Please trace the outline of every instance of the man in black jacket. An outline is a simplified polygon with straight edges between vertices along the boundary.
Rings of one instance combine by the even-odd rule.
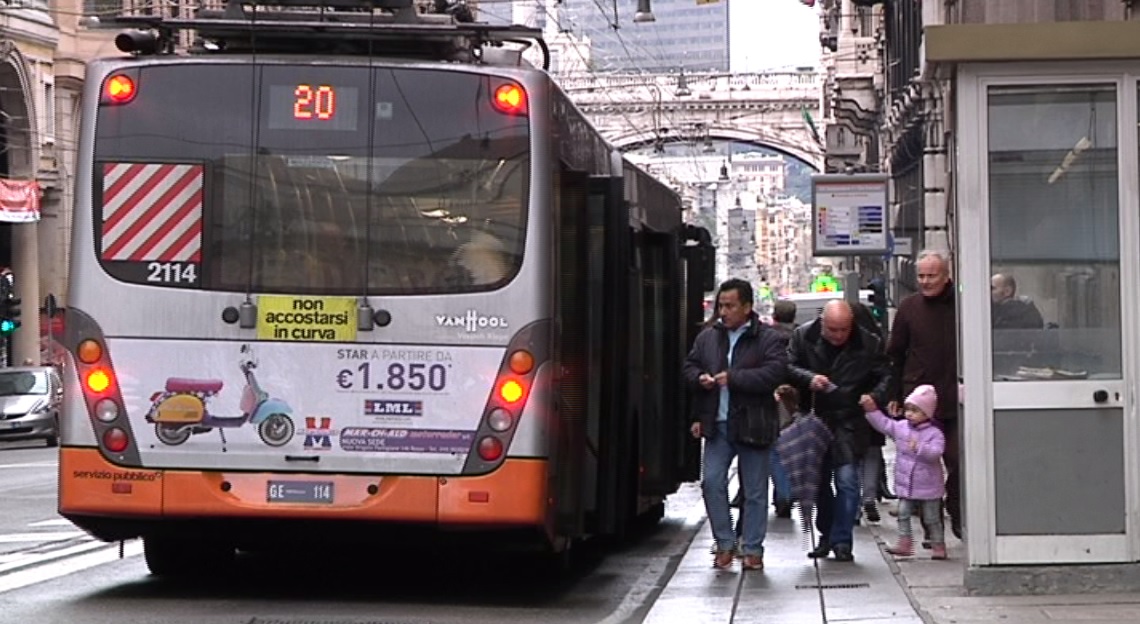
[[[703,495],[716,546],[714,567],[730,568],[735,554],[736,540],[729,509],[727,473],[732,460],[738,457],[738,479],[745,493],[742,515],[744,522],[740,551],[743,556],[742,567],[747,570],[763,569],[763,544],[766,532],[770,447],[778,437],[779,419],[773,391],[786,377],[786,355],[783,342],[772,328],[761,323],[753,310],[753,292],[749,282],[731,278],[721,285],[717,297],[718,321],[704,329],[697,337],[683,367],[684,379],[693,396],[692,435],[705,438],[703,458]]]
[[[852,561],[853,527],[860,500],[859,471],[860,461],[870,442],[871,429],[858,402],[861,395],[870,393],[880,405],[885,405],[889,381],[889,368],[878,337],[856,325],[851,305],[841,299],[826,303],[821,317],[796,329],[788,346],[789,375],[801,391],[801,407],[806,412],[813,409],[833,433],[834,440],[828,452],[829,469],[824,470],[817,502],[816,526],[821,536],[818,547],[808,554],[814,558],[825,557],[833,550],[837,561]],[[836,493],[832,492],[831,481],[835,481]]]

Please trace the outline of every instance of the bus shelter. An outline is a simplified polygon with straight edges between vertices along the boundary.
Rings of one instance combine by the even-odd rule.
[[[1007,593],[1102,589],[1134,590],[1140,586],[1140,436],[1137,399],[1140,362],[1140,61],[1061,61],[961,63],[955,67],[956,189],[960,372],[964,385],[962,416],[968,588],[976,592]]]

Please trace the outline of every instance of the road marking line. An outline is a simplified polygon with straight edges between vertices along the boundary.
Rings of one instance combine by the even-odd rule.
[[[29,462],[31,463],[8,464],[0,464],[0,469],[7,468],[23,468],[46,467],[54,467],[59,464],[56,462]]]
[[[4,534],[0,534],[0,543],[36,542],[38,541],[45,542],[66,540],[88,535],[82,531],[60,531],[58,532],[39,532]]]
[[[72,526],[71,521],[65,518],[56,518],[54,519],[39,521],[28,524],[27,526],[32,527],[66,526]]]
[[[106,547],[106,542],[91,541],[46,552],[30,552],[16,553],[21,556],[0,565],[0,574],[65,557],[73,556]]]
[[[118,544],[108,544],[97,541],[98,550],[84,554],[41,565],[0,577],[0,593],[6,592],[67,575],[94,567],[110,563],[119,559],[119,551]],[[133,540],[124,544],[124,558],[132,558],[142,554],[142,541]]]

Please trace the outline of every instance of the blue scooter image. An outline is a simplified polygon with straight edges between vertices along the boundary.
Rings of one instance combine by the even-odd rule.
[[[217,416],[208,410],[207,401],[221,391],[225,382],[215,379],[167,378],[164,390],[153,394],[150,398],[152,404],[146,416],[146,421],[154,424],[156,437],[164,444],[172,446],[181,445],[193,435],[206,433],[217,427],[221,436],[224,451],[226,443],[224,429],[244,426],[248,423],[256,427],[260,438],[267,446],[281,447],[293,438],[295,430],[291,408],[282,400],[270,397],[258,384],[254,371],[257,365],[249,345],[242,345],[243,360],[239,365],[246,381],[239,405],[242,414],[234,416]]]

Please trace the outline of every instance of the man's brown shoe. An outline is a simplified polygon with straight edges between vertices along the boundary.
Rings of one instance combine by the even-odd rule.
[[[715,555],[713,565],[715,568],[724,569],[730,568],[734,559],[734,554],[732,550],[719,550]]]
[[[764,566],[762,557],[758,555],[745,555],[743,560],[742,567],[745,570],[762,570]]]

